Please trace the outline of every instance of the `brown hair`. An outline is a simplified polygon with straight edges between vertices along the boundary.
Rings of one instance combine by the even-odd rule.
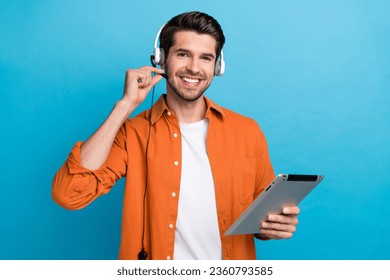
[[[193,31],[200,34],[206,34],[210,35],[215,38],[216,42],[216,54],[217,58],[219,57],[222,49],[225,42],[225,38],[221,27],[219,23],[212,17],[204,13],[194,11],[196,12],[189,12],[180,14],[172,18],[163,28],[161,32],[160,39],[160,48],[164,49],[165,58],[166,56],[167,58],[169,50],[174,43],[173,39],[176,32],[179,31]]]

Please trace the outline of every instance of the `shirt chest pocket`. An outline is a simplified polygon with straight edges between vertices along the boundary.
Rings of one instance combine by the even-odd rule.
[[[238,199],[241,204],[248,204],[252,203],[254,198],[255,182],[255,174],[256,158],[234,158],[233,161],[234,187],[235,195]]]

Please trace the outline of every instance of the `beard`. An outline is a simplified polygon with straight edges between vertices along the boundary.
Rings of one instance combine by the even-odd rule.
[[[167,81],[168,85],[172,90],[175,94],[177,96],[183,100],[185,101],[192,102],[197,100],[201,97],[202,97],[205,91],[207,90],[211,83],[211,81],[207,84],[199,88],[194,89],[188,88],[181,88],[179,84],[176,84],[174,78],[178,79],[182,79],[179,77],[188,75],[189,76],[195,76],[202,80],[202,83],[207,80],[205,75],[196,75],[187,71],[180,71],[173,75],[169,75]]]

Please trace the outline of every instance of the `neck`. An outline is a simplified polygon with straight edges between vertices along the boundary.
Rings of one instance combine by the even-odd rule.
[[[173,93],[167,93],[166,101],[169,108],[173,110],[179,122],[187,123],[191,123],[200,121],[200,120],[204,119],[207,107],[206,102],[203,96],[198,99],[194,101],[187,101],[182,99]]]

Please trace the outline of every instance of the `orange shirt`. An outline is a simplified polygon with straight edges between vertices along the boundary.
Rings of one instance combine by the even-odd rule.
[[[219,231],[222,245],[222,259],[256,259],[253,235],[223,236],[226,230],[274,178],[274,174],[269,157],[265,137],[255,121],[224,108],[205,98],[207,106],[206,117],[209,121],[209,125],[206,143],[207,151],[214,180]],[[143,207],[146,173],[145,152],[149,123],[150,109],[133,118],[127,119],[119,131],[106,161],[98,170],[91,171],[80,165],[80,141],[75,145],[67,160],[54,177],[52,191],[53,199],[62,206],[68,209],[81,209],[101,195],[108,193],[118,179],[126,175],[123,205],[121,240],[119,255],[119,259],[136,259],[142,247]],[[174,112],[167,107],[164,96],[161,96],[154,106],[152,112],[152,123],[148,157],[148,184],[146,204],[145,247],[149,259],[173,259],[175,231],[175,225],[178,213],[178,199],[180,195],[181,155],[181,138],[179,124]]]

